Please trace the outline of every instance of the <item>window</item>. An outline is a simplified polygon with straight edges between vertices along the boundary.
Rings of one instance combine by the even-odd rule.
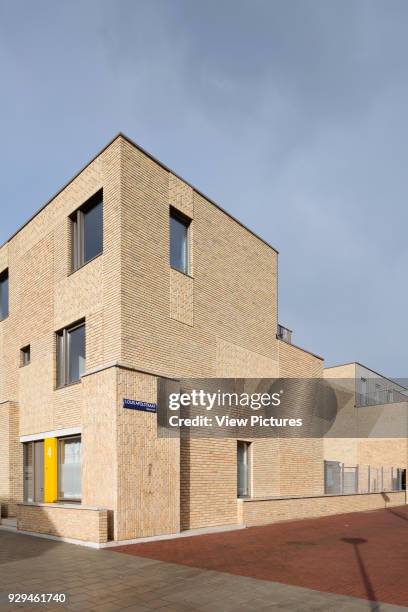
[[[58,497],[62,500],[70,500],[81,501],[81,436],[58,439]]]
[[[377,405],[381,403],[382,388],[381,385],[376,383],[375,386],[375,404]]]
[[[20,352],[21,366],[26,366],[30,364],[31,360],[31,352],[30,345],[27,346],[23,348],[22,348]]]
[[[170,214],[170,263],[171,267],[186,274],[189,274],[189,229],[191,221],[186,217],[173,209],[171,209]]]
[[[362,377],[360,383],[360,406],[367,406],[368,402],[368,390],[367,379]]]
[[[249,450],[250,444],[246,442],[238,441],[237,444],[237,495],[241,498],[250,496],[250,473]]]
[[[78,269],[102,253],[103,247],[103,197],[102,190],[95,195],[71,216],[72,226],[72,266],[74,271]]]
[[[33,502],[42,503],[44,500],[44,441],[35,441],[35,442],[24,443],[24,500],[27,502]]]
[[[62,387],[79,381],[84,373],[86,364],[85,341],[85,323],[80,323],[57,333],[57,387]]]
[[[58,439],[58,499],[64,500],[81,501],[81,436],[77,436]],[[40,503],[44,502],[44,440],[24,443],[24,501],[34,503]]]
[[[8,269],[0,275],[0,321],[1,321],[7,318],[9,314],[9,280]]]

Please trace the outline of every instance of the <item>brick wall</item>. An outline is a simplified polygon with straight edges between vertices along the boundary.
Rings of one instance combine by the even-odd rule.
[[[23,476],[22,449],[18,439],[19,431],[19,413],[17,404],[12,402],[5,402],[0,404],[0,447],[1,451],[0,456],[0,511],[6,516],[15,516],[16,510],[16,504],[22,500]]]
[[[88,400],[83,382],[60,390],[55,390],[55,331],[82,318],[86,318],[87,368],[94,368],[119,359],[121,342],[120,307],[120,157],[121,141],[116,140],[62,190],[24,227],[7,243],[0,248],[0,272],[9,267],[10,289],[10,313],[8,318],[0,323],[0,402],[11,401],[17,406],[20,418],[16,431],[14,452],[18,458],[16,466],[0,477],[0,489],[16,490],[12,496],[21,501],[23,495],[22,474],[22,446],[16,441],[20,436],[73,427],[81,427],[84,407],[84,398]],[[102,187],[104,191],[104,251],[101,256],[73,274],[71,270],[69,215]],[[31,364],[20,368],[20,348],[31,345]],[[0,457],[6,452],[4,417],[0,426]],[[89,471],[84,464],[85,477]]]
[[[116,539],[120,540],[157,535],[176,533],[180,530],[180,444],[178,438],[157,438],[157,420],[155,414],[127,409],[123,408],[123,398],[155,403],[157,399],[157,379],[152,376],[120,369],[118,373],[117,404],[117,424],[116,428],[117,444],[117,516],[115,530]]]
[[[89,541],[97,543],[103,543],[107,542],[107,511],[99,509],[89,508],[78,506],[72,506],[19,504],[17,510],[17,521],[18,529],[22,531],[33,532],[84,541]]]
[[[82,470],[82,501],[85,505],[106,508],[108,512],[109,530],[109,537],[114,538],[115,518],[118,497],[117,484],[117,425],[116,421],[117,409],[117,370],[113,367],[84,377],[82,383],[84,400],[82,404],[81,420],[82,426],[82,446],[81,450]]]
[[[264,485],[258,495],[317,495],[324,492],[324,460],[323,439],[305,438],[296,437],[288,439],[279,439],[277,446],[279,461],[279,487],[276,486],[276,479],[269,492]],[[296,346],[279,340],[279,377],[298,379],[295,386],[289,388],[289,397],[287,394],[282,400],[290,413],[296,417],[297,405],[303,415],[305,407],[314,408],[315,388],[313,380],[323,377],[323,359]],[[268,464],[267,455],[262,463]]]
[[[276,376],[278,371],[276,331],[277,323],[277,253],[177,177],[160,166],[126,141],[123,145],[122,270],[123,345],[122,358],[126,365],[174,377]],[[191,528],[236,523],[236,442],[231,440],[181,440],[180,456],[181,474],[181,528]],[[190,217],[190,276],[169,269],[169,215],[170,205]],[[136,515],[144,516],[144,530],[150,534],[150,525],[157,512],[135,512],[134,500],[142,499],[148,509],[155,493],[146,493],[147,481],[143,456],[157,451],[157,462],[160,458],[159,445],[152,442],[149,426],[146,425],[145,434],[152,452],[140,441],[141,458],[136,459],[140,474],[131,476],[129,503],[126,521],[131,524],[130,514],[135,513],[134,530],[140,522]],[[174,528],[174,524],[163,518],[163,527],[157,521],[155,529]],[[129,449],[122,452],[123,472],[127,470]],[[166,471],[157,463],[159,474]]]
[[[134,369],[172,377],[274,377],[321,378],[324,362],[312,354],[277,339],[277,253],[186,183],[126,140],[119,136],[8,243],[0,248],[0,270],[10,268],[10,318],[0,324],[0,402],[13,400],[20,410],[19,436],[76,426],[83,428],[83,503],[108,509],[110,536],[122,539],[175,531],[179,529],[232,523],[236,521],[236,441],[224,440],[158,440],[152,415],[123,410],[122,398],[156,401],[156,377],[130,371]],[[321,440],[293,439],[252,441],[252,487],[254,496],[319,493],[323,485],[324,451]],[[69,215],[103,186],[104,192],[104,254],[75,273],[70,275],[70,246]],[[87,327],[87,374],[80,384],[55,391],[55,331],[85,316]],[[191,272],[187,276],[169,268],[169,213],[170,205],[191,218]],[[33,362],[26,368],[19,368],[19,350],[30,343]],[[21,476],[1,486],[16,490],[21,499],[22,483]],[[361,448],[360,456],[372,452]]]
[[[405,504],[405,492],[398,493],[372,494],[300,498],[268,500],[239,501],[239,515],[243,523],[248,526],[260,525],[288,520],[293,520],[344,513],[370,510],[403,505]]]
[[[337,391],[339,404],[342,408],[342,417],[349,425],[359,415],[372,424],[371,438],[340,438],[332,437],[324,440],[324,456],[326,460],[338,461],[348,466],[356,465],[389,468],[393,467],[408,468],[408,438],[375,438],[375,431],[387,431],[387,421],[405,418],[407,403],[360,407],[356,408],[356,380],[360,375],[369,373],[371,377],[380,378],[377,374],[354,363],[324,369],[324,375],[325,379],[340,380],[341,388]]]
[[[270,375],[277,372],[277,344],[276,337],[277,315],[277,253],[182,181],[126,141],[123,145],[122,170],[122,305],[123,309],[122,360],[133,367],[176,377],[215,377],[225,365],[217,363],[227,351],[217,353],[217,344],[228,343],[234,347],[240,362],[243,358],[238,352],[251,356],[254,366],[260,369],[256,362],[267,362]],[[169,215],[170,205],[191,218],[191,268],[189,277],[169,269]],[[244,375],[250,375],[247,367]]]

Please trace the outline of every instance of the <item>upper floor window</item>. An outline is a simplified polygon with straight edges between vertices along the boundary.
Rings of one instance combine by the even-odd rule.
[[[102,253],[103,249],[103,194],[101,190],[89,200],[71,216],[72,226],[72,265],[74,271]]]
[[[0,321],[1,321],[7,318],[9,314],[9,280],[8,269],[0,275]]]
[[[81,323],[74,326],[64,329],[57,333],[57,387],[62,387],[79,381],[84,373],[86,364],[85,323]]]
[[[31,349],[30,345],[28,345],[21,349],[20,354],[20,365],[24,367],[25,366],[29,365],[31,362]]]
[[[171,208],[170,215],[170,263],[171,267],[188,275],[189,271],[189,228],[192,221],[177,211]]]
[[[368,382],[366,378],[362,377],[358,380],[357,386],[357,390],[356,403],[359,407],[363,407],[369,405],[368,390]]]

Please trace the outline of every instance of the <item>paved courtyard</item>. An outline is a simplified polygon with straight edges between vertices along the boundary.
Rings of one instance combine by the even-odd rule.
[[[401,548],[405,550],[403,573],[396,567],[392,584],[387,583],[392,570],[385,575],[383,591],[374,582],[373,601],[275,582],[273,569],[266,567],[262,577],[249,575],[257,573],[249,569],[259,567],[261,558],[276,564],[275,549],[281,549],[281,563],[276,565],[276,570],[282,578],[283,566],[291,566],[292,560],[300,556],[305,562],[304,552],[313,549],[324,550],[324,539],[334,537],[327,534],[326,519],[320,519],[321,529],[307,535],[317,541],[315,545],[304,544],[305,528],[302,535],[296,525],[307,525],[308,521],[300,523],[275,526],[141,545],[125,548],[133,554],[123,554],[110,550],[96,550],[4,531],[0,531],[0,610],[67,610],[104,612],[126,610],[141,612],[156,610],[163,612],[237,612],[262,610],[354,612],[368,610],[391,612],[408,608],[379,603],[379,594],[393,590],[400,596],[405,587],[408,553],[406,534],[399,530],[399,535],[404,538]],[[7,601],[8,593],[67,593],[66,604],[38,605],[10,605]],[[334,576],[342,586],[350,575],[337,574],[336,560],[327,551],[323,560],[324,567],[321,584],[326,587],[327,577]],[[391,555],[395,540],[392,526],[389,530],[389,545],[378,553],[383,567],[394,564],[395,555]],[[354,574],[360,576],[360,581],[370,581],[372,569],[368,555],[362,551],[362,561],[365,566],[366,578],[358,561],[354,560]],[[353,538],[357,529],[357,520],[354,515],[347,517],[348,528],[344,524],[339,535]],[[374,513],[359,515],[359,524],[370,523]],[[339,553],[342,545],[348,550],[360,545],[339,542],[334,552]],[[158,556],[177,557],[177,562],[161,561]],[[274,529],[275,537],[265,539],[265,530]],[[317,565],[312,563],[307,570],[314,576]],[[289,538],[286,553],[281,548],[285,537]],[[393,515],[395,520],[405,525],[403,518]],[[402,517],[407,515],[404,509],[397,509]],[[278,532],[283,534],[276,540]]]
[[[276,524],[236,531],[134,545],[116,549],[128,554],[204,569],[307,588],[404,606],[408,606],[408,506],[367,512],[346,514],[328,517]]]

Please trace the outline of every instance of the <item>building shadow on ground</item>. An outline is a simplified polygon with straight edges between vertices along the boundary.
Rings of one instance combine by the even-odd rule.
[[[0,566],[17,561],[38,557],[44,554],[59,544],[57,541],[39,538],[34,536],[28,536],[14,532],[0,530]]]

